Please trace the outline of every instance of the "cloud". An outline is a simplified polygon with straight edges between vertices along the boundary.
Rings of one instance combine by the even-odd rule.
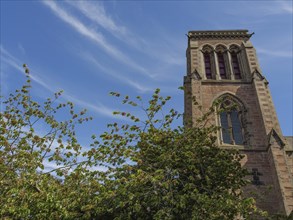
[[[115,118],[116,118],[120,116],[115,116],[112,114],[114,110],[109,108],[101,103],[94,104],[86,102],[67,94],[64,94],[60,97],[68,101],[71,101],[83,108],[86,108],[91,110],[99,114],[104,115],[108,117]],[[1,45],[0,50],[1,48],[1,60],[10,66],[24,74],[24,70],[22,66],[20,61],[12,55],[6,50]],[[45,81],[35,74],[34,70],[30,68],[30,76],[32,80],[46,89],[53,93],[54,93],[58,90],[53,89],[50,83],[45,83]],[[144,90],[143,86],[141,89]],[[139,85],[136,86],[139,87]]]
[[[93,41],[103,49],[111,56],[127,65],[132,68],[136,70],[140,73],[149,77],[151,77],[151,76],[146,70],[146,69],[137,64],[123,53],[115,47],[108,43],[104,38],[102,34],[94,30],[89,28],[75,17],[71,15],[67,12],[61,8],[53,1],[43,1],[44,4],[48,7],[61,19],[72,27],[79,33],[84,36],[85,36]]]
[[[293,2],[291,1],[278,1],[278,2],[280,5],[281,10],[284,12],[291,14],[293,14]]]
[[[67,1],[67,3],[73,6],[80,11],[87,17],[107,30],[121,35],[125,35],[129,34],[125,27],[117,25],[112,18],[108,15],[107,15],[105,10],[101,2],[95,1],[94,3],[96,4],[93,4],[89,1]]]
[[[68,94],[64,94],[61,96],[67,100],[71,101],[76,104],[83,108],[85,108],[94,112],[98,114],[103,115],[108,117],[117,119],[117,118],[125,120],[129,120],[127,118],[119,116],[120,115],[113,115],[113,113],[115,110],[108,107],[99,102],[97,102],[94,104],[87,102]]]
[[[179,53],[174,52],[174,46],[170,47],[169,45],[162,45],[162,42],[170,41],[170,35],[162,36],[161,40],[159,45],[155,45],[154,42],[150,42],[140,36],[137,36],[130,30],[124,26],[117,24],[106,11],[101,2],[94,2],[94,4],[90,1],[67,1],[67,3],[74,7],[93,22],[98,25],[102,27],[124,43],[125,43],[133,47],[137,50],[151,57],[155,57],[160,60],[170,65],[181,65],[185,63]]]
[[[236,4],[232,4],[231,7],[227,7],[225,13],[231,15],[237,16],[241,15],[245,15],[247,17],[257,17],[262,18],[266,16],[272,16],[276,15],[285,14],[284,15],[293,13],[293,8],[292,1],[270,1],[266,0],[268,1],[251,1],[249,5],[248,3],[244,1],[240,1]],[[263,22],[267,21],[267,19],[264,19]],[[252,22],[256,22],[253,20],[249,21]]]
[[[22,54],[26,54],[26,52],[23,46],[21,45],[23,44],[18,43],[18,48],[21,52]]]
[[[116,38],[140,51],[144,51],[143,49],[148,43],[140,37],[134,35],[130,30],[125,27],[121,25],[118,25],[106,12],[106,11],[101,2],[94,2],[94,4],[93,4],[89,1],[67,1],[67,3],[74,7],[89,19],[96,24],[102,27],[109,32]]]
[[[260,48],[259,49],[258,47],[257,52],[260,54],[272,56],[279,57],[292,58],[293,54],[292,55],[292,51],[275,51],[275,50],[273,51]]]
[[[19,71],[23,74],[26,74],[24,73],[24,69],[22,66],[23,64],[16,58],[6,50],[4,49],[2,45],[1,44],[0,50],[1,48],[1,61],[2,61],[15,69]],[[54,92],[54,90],[46,83],[40,77],[36,75],[34,70],[32,68],[28,68],[30,69],[30,78],[35,82],[48,90],[52,92]]]
[[[292,14],[293,12],[293,8],[292,1],[271,1],[270,4],[263,4],[261,5],[261,9],[263,9],[262,14],[267,15],[271,15],[288,14]]]
[[[81,53],[82,58],[90,62],[107,74],[112,76],[119,80],[121,82],[131,86],[136,89],[143,93],[148,91],[152,91],[153,89],[142,85],[139,83],[128,78],[124,76],[119,75],[118,73],[110,69],[105,67],[94,58],[91,54],[87,53]]]
[[[23,73],[24,72],[24,68],[23,70],[22,66],[19,61],[14,58],[10,53],[1,46],[1,61],[5,61],[3,62],[9,65],[15,69]]]
[[[42,161],[44,162],[42,162],[44,166],[44,170],[41,172],[47,173],[45,172],[49,172],[51,171],[62,167],[62,165],[57,165],[55,161],[49,161],[46,159],[44,160]]]

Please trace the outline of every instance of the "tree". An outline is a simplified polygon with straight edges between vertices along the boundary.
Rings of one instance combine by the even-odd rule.
[[[246,184],[244,177],[249,173],[241,167],[240,162],[242,156],[236,151],[219,149],[215,144],[216,137],[213,135],[218,128],[214,126],[206,126],[206,121],[213,112],[206,113],[195,127],[179,127],[173,130],[172,125],[173,120],[181,116],[173,109],[162,118],[157,118],[158,113],[161,113],[163,107],[170,97],[161,97],[157,88],[148,105],[145,109],[139,96],[136,101],[130,100],[127,95],[121,102],[142,108],[148,119],[142,122],[136,116],[122,112],[116,112],[116,114],[124,115],[134,121],[133,126],[123,125],[119,127],[116,123],[111,125],[112,131],[102,134],[103,142],[95,155],[102,155],[106,158],[98,158],[100,162],[104,160],[110,165],[106,188],[114,193],[106,196],[107,206],[112,208],[107,211],[112,213],[112,218],[123,219],[233,219],[236,215],[248,216],[257,211],[252,198],[243,198],[240,188]],[[120,97],[119,93],[112,93],[112,95]]]
[[[49,98],[41,105],[33,100],[30,93],[31,85],[31,79],[29,73],[29,69],[24,65],[26,76],[26,82],[21,89],[10,94],[7,98],[1,97],[1,105],[0,122],[1,126],[0,153],[0,216],[6,218],[15,218],[20,219],[35,218],[44,219],[53,215],[59,216],[59,212],[66,212],[68,208],[63,204],[59,204],[59,192],[66,189],[66,180],[70,168],[79,164],[78,157],[81,152],[81,147],[77,142],[77,138],[75,134],[75,126],[91,119],[83,116],[86,111],[76,112],[75,113],[73,103],[69,102],[59,104],[55,102],[63,92],[57,92],[53,99]],[[57,121],[56,114],[61,113],[68,108],[68,119],[63,121]],[[44,165],[49,162],[58,167],[58,168],[47,172]],[[40,124],[43,130],[39,132]],[[54,175],[50,174],[55,171]]]
[[[206,122],[213,111],[206,113],[194,127],[173,127],[173,121],[182,117],[174,108],[164,115],[163,108],[170,98],[161,96],[160,89],[156,89],[146,108],[140,96],[133,100],[126,96],[122,100],[122,104],[128,104],[145,112],[146,119],[139,118],[131,113],[119,112],[113,113],[131,119],[128,124],[108,124],[109,129],[98,138],[93,134],[91,146],[85,150],[78,143],[75,133],[75,126],[91,119],[84,116],[85,111],[75,112],[73,104],[69,102],[59,104],[54,101],[60,97],[61,92],[56,93],[53,100],[49,99],[42,105],[32,100],[30,93],[31,82],[28,68],[24,65],[27,81],[23,87],[2,101],[3,109],[1,113],[0,172],[0,216],[5,219],[147,219],[232,219],[238,216],[248,217],[257,212],[253,198],[243,198],[241,188],[247,183],[244,179],[248,172],[240,166],[241,155],[236,151],[219,149],[215,144],[215,133],[218,128],[214,126],[207,126]],[[69,118],[62,121],[56,120],[56,114],[67,109]],[[44,164],[49,160],[58,166],[49,172]],[[37,129],[36,124],[41,122],[48,132],[40,134]],[[111,95],[121,98],[119,93],[112,92]]]

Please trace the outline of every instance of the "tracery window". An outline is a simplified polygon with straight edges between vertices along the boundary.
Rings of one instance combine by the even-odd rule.
[[[220,107],[219,119],[219,123],[221,127],[221,133],[220,137],[221,141],[222,144],[241,145],[245,144],[244,143],[244,135],[243,116],[244,118],[243,111],[243,106],[242,108],[239,102],[238,102],[230,96],[228,96],[223,98]]]

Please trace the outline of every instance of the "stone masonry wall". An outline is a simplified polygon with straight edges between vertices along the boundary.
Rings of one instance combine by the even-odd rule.
[[[269,156],[267,152],[247,151],[242,152],[245,156],[242,161],[242,165],[249,170],[252,174],[246,177],[251,181],[253,181],[253,169],[257,169],[259,173],[259,177],[260,183],[259,185],[255,184],[251,184],[247,185],[244,189],[244,196],[253,197],[256,201],[258,207],[262,209],[267,211],[272,214],[278,213],[282,211],[284,212],[283,200],[281,194],[280,188],[278,183],[274,176],[274,170],[272,166],[269,162]]]
[[[188,40],[188,47],[186,52],[187,62],[187,75],[184,79],[185,93],[185,119],[192,120],[193,125],[203,112],[207,112],[215,100],[222,95],[227,93],[236,97],[244,103],[246,110],[244,117],[246,118],[245,131],[246,144],[241,146],[234,145],[222,147],[238,148],[245,156],[241,164],[252,172],[254,170],[259,176],[260,184],[249,184],[245,189],[245,195],[253,196],[256,200],[258,206],[271,213],[286,213],[288,216],[293,209],[293,149],[287,149],[280,127],[269,89],[267,81],[261,72],[260,66],[257,57],[256,51],[249,40],[243,35],[240,35],[246,31],[231,30],[233,31],[192,31]],[[209,45],[214,48],[220,44],[226,46],[227,50],[232,44],[236,44],[241,48],[239,64],[241,68],[242,79],[234,80],[233,76],[228,80],[224,79],[220,80],[219,73],[219,69],[216,56],[213,61],[215,65],[216,73],[215,79],[206,79],[203,55],[201,50],[204,45]],[[199,110],[198,106],[193,106],[192,95],[203,109]],[[218,125],[217,114],[209,122]],[[228,68],[232,69],[231,58],[229,54],[228,58],[230,65]],[[253,174],[246,178],[253,180]],[[218,144],[221,144],[218,139]]]
[[[250,145],[249,148],[256,149],[260,149],[264,150],[267,146],[267,140],[265,131],[261,115],[259,114],[260,110],[258,106],[258,101],[252,84],[242,84],[220,83],[215,84],[213,83],[204,83],[203,81],[201,88],[201,96],[203,97],[202,102],[203,109],[207,111],[211,106],[213,102],[217,98],[221,95],[227,93],[234,95],[244,102],[244,104],[247,110],[245,117],[247,118],[247,129],[249,141]]]

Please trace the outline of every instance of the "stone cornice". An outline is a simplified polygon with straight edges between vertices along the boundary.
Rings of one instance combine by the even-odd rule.
[[[188,36],[189,39],[199,40],[210,39],[240,39],[245,41],[249,40],[249,38],[255,33],[250,34],[249,35],[248,30],[221,30],[219,31],[189,31],[187,36]]]

